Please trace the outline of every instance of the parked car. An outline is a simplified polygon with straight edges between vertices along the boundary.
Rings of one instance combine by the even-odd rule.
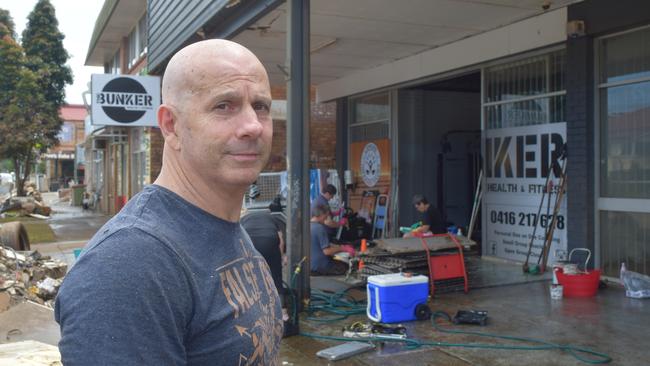
[[[13,190],[14,186],[14,179],[12,174],[8,173],[0,173],[0,196],[2,196],[9,193]]]

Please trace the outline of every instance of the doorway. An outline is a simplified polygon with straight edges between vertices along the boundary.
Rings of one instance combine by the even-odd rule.
[[[430,203],[436,206],[449,226],[460,227],[465,234],[470,223],[475,191],[481,167],[481,78],[480,70],[462,75],[399,90],[398,134],[399,176],[400,193],[399,218],[400,227],[410,225],[417,220],[417,214],[414,209],[411,200],[414,194],[424,194]],[[480,226],[475,228],[473,238],[480,242]],[[481,220],[476,220],[479,226]]]

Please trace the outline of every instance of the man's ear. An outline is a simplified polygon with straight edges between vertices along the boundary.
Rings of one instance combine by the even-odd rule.
[[[173,107],[165,104],[161,104],[158,109],[157,114],[158,120],[158,124],[166,144],[170,147],[175,150],[180,150],[180,141],[179,137],[177,133],[178,123],[177,115]]]

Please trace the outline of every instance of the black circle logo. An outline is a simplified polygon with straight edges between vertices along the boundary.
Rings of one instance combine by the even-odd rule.
[[[135,101],[140,100],[150,100],[146,90],[139,82],[130,78],[120,77],[112,80],[106,84],[102,90],[103,97],[99,98],[109,105],[102,105],[102,109],[106,115],[115,121],[126,124],[135,122],[141,118],[146,112],[146,107]]]

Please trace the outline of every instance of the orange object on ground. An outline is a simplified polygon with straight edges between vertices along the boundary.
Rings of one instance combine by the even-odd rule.
[[[361,253],[365,253],[367,250],[367,240],[362,238],[360,251]],[[359,270],[363,268],[365,264],[364,264],[363,260],[360,260],[358,266],[358,268]]]

